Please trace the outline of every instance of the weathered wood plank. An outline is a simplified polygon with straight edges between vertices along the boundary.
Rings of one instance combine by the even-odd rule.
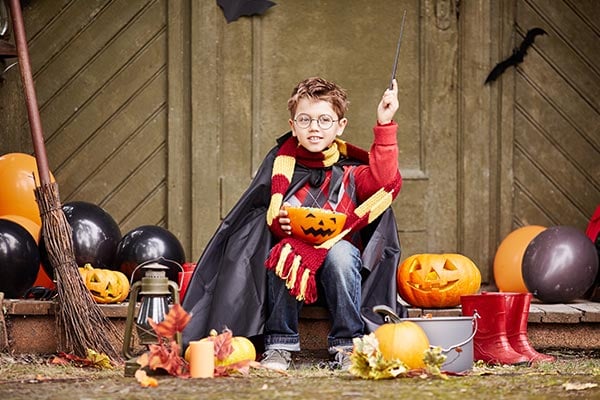
[[[494,125],[490,123],[490,113],[492,97],[490,90],[482,90],[482,82],[486,79],[488,65],[491,57],[489,42],[492,38],[491,19],[484,17],[490,14],[491,2],[479,1],[461,3],[459,37],[459,85],[462,89],[462,94],[459,98],[459,145],[458,185],[457,192],[461,193],[458,208],[458,251],[468,256],[479,268],[484,282],[493,282],[492,266],[495,247],[495,233],[496,221],[492,220],[494,216],[490,208],[493,204],[496,176],[493,164],[495,142],[491,131]]]
[[[543,128],[543,132],[547,140],[568,154],[575,157],[576,162],[582,172],[587,174],[588,179],[593,180],[593,177],[600,177],[600,165],[597,161],[600,157],[598,150],[594,151],[589,142],[585,138],[580,135],[564,116],[557,112],[544,112],[540,106],[543,105],[543,108],[550,108],[548,101],[539,91],[533,89],[520,78],[517,84],[521,86],[521,92],[523,95],[519,97],[519,108],[528,114],[531,119],[539,126]],[[589,156],[581,156],[589,153]],[[598,90],[600,94],[600,87]]]
[[[561,215],[566,225],[570,221],[584,224],[583,229],[587,223],[588,215],[592,214],[600,197],[600,190],[595,189],[588,181],[588,177],[583,173],[575,155],[564,154],[564,149],[559,148],[551,142],[542,126],[522,114],[517,114],[516,125],[519,129],[517,139],[519,148],[528,161],[531,161],[535,164],[526,170],[522,170],[520,176],[531,182],[527,187],[534,187],[538,180],[546,180],[563,196],[547,196],[547,192],[542,191],[538,192],[539,199],[543,201],[545,205],[564,196],[566,203],[557,205],[556,215]],[[593,151],[588,150],[589,159],[587,163],[591,164],[593,159]],[[587,210],[583,216],[580,210]],[[598,153],[596,158],[600,160],[600,153]],[[579,158],[588,158],[583,155]]]
[[[220,11],[216,3],[191,1],[190,13],[192,22],[190,41],[191,51],[190,102],[191,150],[192,172],[190,185],[191,191],[190,199],[192,210],[188,222],[192,228],[192,251],[195,256],[199,256],[220,222],[219,215],[215,211],[220,201],[218,172],[215,167],[218,163],[218,139],[220,127],[220,112],[218,99],[219,91],[218,71],[219,47],[219,24],[223,18],[218,18]]]
[[[533,26],[540,27],[547,31],[548,35],[536,38],[536,45],[545,60],[556,69],[557,76],[568,81],[570,85],[576,87],[577,95],[583,98],[597,109],[600,107],[600,98],[597,94],[600,89],[600,85],[597,75],[600,71],[600,57],[593,42],[597,41],[597,33],[592,30],[584,23],[578,17],[564,2],[552,2],[535,0],[538,4],[533,7],[525,6],[520,8],[517,23],[525,30]],[[558,36],[562,40],[555,40]],[[526,62],[530,61],[526,57]]]
[[[160,71],[164,70],[164,58],[166,54],[166,47],[164,41],[156,40],[128,65],[116,75],[80,109],[64,124],[59,125],[49,124],[48,132],[57,131],[49,137],[46,144],[49,156],[53,159],[64,161],[86,140],[109,120],[136,92],[142,88],[158,75],[166,83],[166,75]],[[166,87],[165,86],[155,95],[166,98]],[[55,168],[55,173],[60,172]]]
[[[138,143],[139,147],[132,147],[129,142],[134,141],[139,132],[148,124],[156,124],[163,127],[166,122],[162,120],[166,113],[164,99],[156,95],[164,86],[164,80],[155,78],[128,102],[77,151],[62,165],[61,175],[69,178],[61,181],[61,194],[65,195],[65,199],[87,198],[90,190],[96,191],[101,187],[116,187],[120,182],[115,178],[120,175],[117,171],[136,158],[130,155],[114,160],[120,152],[122,147],[140,152],[145,148],[145,142],[152,142],[146,137],[143,143]],[[86,190],[86,185],[94,187]],[[143,132],[143,136],[149,134]]]
[[[534,306],[545,313],[542,315],[541,322],[544,323],[574,323],[572,324],[580,323],[582,318],[583,313],[579,310],[568,305],[562,304],[537,304]]]
[[[151,152],[142,155],[143,159],[137,168],[129,174],[123,184],[113,191],[113,195],[106,203],[106,207],[112,209],[116,209],[115,216],[113,216],[119,223],[124,222],[133,215],[139,215],[138,219],[138,223],[145,221],[145,224],[153,224],[162,218],[164,211],[159,216],[145,214],[145,210],[141,206],[146,198],[166,184],[166,177],[165,173],[166,163],[166,149],[163,142],[160,146]],[[163,192],[162,201],[166,205],[166,193]]]
[[[581,318],[581,322],[600,322],[600,303],[590,302],[577,302],[569,305],[576,309],[581,311],[583,314]]]
[[[69,19],[59,19],[57,26],[57,32],[61,37],[61,46],[56,53],[46,54],[44,58],[37,61],[35,65],[43,66],[42,70],[36,71],[37,91],[39,102],[41,106],[75,75],[79,72],[84,65],[95,58],[104,46],[110,43],[123,27],[128,24],[145,4],[145,2],[139,1],[118,0],[106,7],[91,21],[81,21],[82,26],[74,26],[77,30],[66,29],[72,24]],[[54,32],[44,32],[44,37],[35,41],[40,47],[47,46],[53,48]],[[104,59],[105,63],[115,62],[114,60]],[[83,17],[90,18],[86,13],[82,13]],[[85,4],[88,2],[73,2],[80,4]]]
[[[153,47],[157,58],[164,55],[167,51],[160,53],[158,47],[166,47],[166,34],[161,23],[165,16],[158,4],[145,11],[139,19],[130,25],[104,47],[98,50],[92,59],[77,60],[71,57],[70,62],[77,62],[82,64],[81,69],[60,87],[60,92],[47,99],[41,110],[44,119],[46,130],[50,136],[74,116],[82,111],[82,108],[95,104],[94,100],[105,87],[110,87],[111,80],[118,79],[118,74],[125,74],[133,68],[140,69],[147,68],[158,62],[164,65],[164,60],[156,58],[146,66],[135,62],[145,52],[147,47]],[[113,98],[102,100],[122,104],[124,100],[115,93]],[[129,67],[130,62],[135,65]]]
[[[189,121],[188,105],[190,104],[190,94],[189,87],[191,66],[188,61],[190,56],[190,25],[189,0],[168,1],[167,20],[167,33],[168,43],[167,66],[168,108],[167,134],[168,162],[167,179],[168,187],[167,194],[168,214],[166,227],[180,240],[187,254],[191,254],[192,227],[190,223],[192,210],[190,199],[192,190],[191,183],[194,166],[191,157],[191,125]]]
[[[219,169],[218,173],[221,177],[221,200],[219,209],[213,210],[223,218],[228,213],[249,185],[252,177],[252,111],[252,84],[253,50],[252,41],[255,34],[251,19],[241,19],[223,29],[222,66],[219,71],[219,78],[222,82],[219,97],[222,101],[221,108],[223,115],[220,142],[221,155],[219,159]]]
[[[103,204],[107,207],[107,211],[118,221],[131,210],[124,208],[124,203],[120,202],[119,195],[113,192],[122,187],[130,174],[153,152],[160,146],[164,146],[165,139],[163,135],[163,130],[166,124],[166,110],[163,106],[154,114],[149,115],[147,120],[143,121],[141,125],[131,132],[127,139],[103,161],[100,168],[95,170],[92,176],[81,183],[73,193],[73,198],[86,199],[97,204]],[[128,198],[127,189],[122,194]]]

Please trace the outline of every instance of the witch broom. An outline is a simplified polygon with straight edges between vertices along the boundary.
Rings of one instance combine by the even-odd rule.
[[[57,184],[51,181],[38,106],[33,80],[23,19],[19,0],[10,0],[10,8],[20,70],[25,97],[33,145],[41,185],[35,189],[35,196],[39,207],[42,224],[42,232],[50,263],[54,270],[58,295],[58,307],[56,320],[59,332],[58,346],[59,350],[85,357],[89,349],[105,354],[114,361],[121,361],[121,356],[114,344],[122,341],[119,332],[94,301],[84,284],[76,262],[71,228],[62,209]]]

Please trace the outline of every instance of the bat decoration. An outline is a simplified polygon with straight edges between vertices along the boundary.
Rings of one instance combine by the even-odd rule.
[[[268,0],[217,0],[217,3],[221,8],[228,23],[235,21],[242,16],[262,15],[269,8],[277,4]]]
[[[522,63],[529,47],[533,45],[536,36],[541,35],[546,35],[547,33],[542,28],[536,27],[527,31],[526,35],[519,47],[514,49],[512,55],[499,63],[494,67],[485,80],[485,85],[495,80],[506,70],[512,66],[516,66],[521,63]]]

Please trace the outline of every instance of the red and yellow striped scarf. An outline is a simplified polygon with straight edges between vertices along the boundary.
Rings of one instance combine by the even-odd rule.
[[[312,245],[295,238],[287,236],[281,229],[277,220],[284,197],[291,182],[297,159],[302,159],[302,164],[310,168],[324,168],[329,167],[338,162],[341,155],[364,162],[368,162],[368,152],[338,139],[327,149],[320,153],[310,153],[299,145],[295,137],[290,137],[281,146],[274,161],[272,173],[270,204],[266,214],[267,224],[276,235],[284,238],[275,245],[265,263],[267,268],[272,270],[285,281],[291,295],[308,304],[317,301],[317,292],[315,275],[323,263],[329,249],[348,234],[352,232],[358,231],[376,219],[390,206],[395,195],[394,191],[399,185],[399,181],[381,188],[356,208],[352,214],[348,215],[342,232],[319,245]]]

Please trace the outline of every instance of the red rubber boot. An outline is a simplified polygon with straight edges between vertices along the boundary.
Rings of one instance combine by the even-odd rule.
[[[529,363],[529,358],[515,351],[511,346],[507,338],[506,323],[506,302],[504,293],[491,293],[485,292],[477,295],[473,295],[461,296],[462,314],[465,316],[473,316],[476,310],[480,317],[477,322],[477,331],[475,335],[473,343],[474,349],[474,359],[493,364],[514,364]]]
[[[528,316],[532,297],[532,293],[507,293],[505,298],[506,302],[507,317],[506,322],[507,336],[510,344],[514,350],[528,358],[530,362],[541,362],[539,361],[551,362],[555,361],[555,357],[537,352],[532,346],[528,339],[527,330]]]

